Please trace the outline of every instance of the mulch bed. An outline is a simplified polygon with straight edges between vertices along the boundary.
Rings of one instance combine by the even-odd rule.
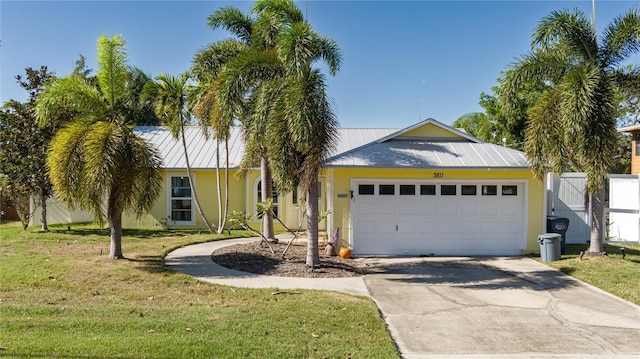
[[[352,259],[343,259],[338,256],[330,256],[324,255],[324,245],[320,245],[320,265],[313,269],[306,266],[307,243],[293,243],[282,257],[288,242],[282,240],[278,243],[271,243],[276,255],[273,255],[267,244],[258,241],[246,244],[232,245],[215,250],[211,255],[211,259],[216,263],[227,268],[247,272],[264,275],[288,277],[331,278],[361,276],[356,264]]]

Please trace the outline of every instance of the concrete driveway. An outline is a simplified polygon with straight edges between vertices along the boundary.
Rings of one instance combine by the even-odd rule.
[[[528,258],[460,258],[433,257],[429,258],[361,258],[367,269],[364,279],[372,297],[377,304],[404,358],[640,358],[640,307],[585,284]]]

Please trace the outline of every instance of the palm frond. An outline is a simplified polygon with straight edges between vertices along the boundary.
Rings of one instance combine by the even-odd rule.
[[[242,13],[238,8],[231,6],[226,6],[217,10],[208,17],[208,26],[213,29],[216,29],[220,27],[232,33],[242,40],[246,43],[250,43],[253,25],[253,19],[249,16]]]
[[[573,54],[580,57],[594,61],[598,61],[598,48],[597,39],[589,20],[585,17],[583,13],[577,10],[571,12],[563,10],[561,11],[554,11],[540,21],[534,32],[532,39],[532,47],[540,47],[543,49],[551,48],[559,43],[563,43],[573,49]]]
[[[200,82],[210,81],[216,78],[226,63],[248,48],[247,44],[235,39],[226,39],[209,45],[196,53],[192,61],[191,73],[196,80]]]
[[[98,47],[97,56],[98,68],[97,77],[100,89],[106,100],[112,108],[115,108],[117,101],[125,97],[126,91],[126,82],[129,76],[127,68],[127,57],[125,49],[125,41],[118,33],[109,39],[105,34],[98,39]],[[112,111],[111,121],[115,120],[115,112]]]
[[[109,114],[109,110],[105,103],[102,95],[97,89],[84,79],[77,77],[68,76],[57,79],[46,86],[44,91],[39,97],[36,107],[36,116],[39,122],[44,124],[52,118],[57,118],[56,114],[61,113],[78,114],[83,117],[96,119],[105,117]]]
[[[603,62],[603,67],[614,67],[619,65],[631,55],[636,54],[640,48],[640,12],[636,9],[632,9],[623,15],[615,18],[604,30],[602,44],[601,48],[603,53],[601,57]]]

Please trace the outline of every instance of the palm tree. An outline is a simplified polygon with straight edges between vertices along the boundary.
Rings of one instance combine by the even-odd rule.
[[[233,113],[236,105],[247,99],[249,138],[269,138],[268,142],[263,141],[263,146],[249,145],[250,153],[266,154],[272,168],[274,179],[281,190],[290,190],[299,184],[307,195],[308,211],[308,248],[307,265],[314,268],[319,262],[318,239],[318,172],[332,147],[336,134],[337,123],[325,91],[324,79],[320,71],[313,67],[314,62],[320,60],[326,62],[332,75],[337,72],[341,59],[337,44],[331,39],[321,36],[305,21],[302,12],[292,0],[260,0],[255,3],[252,11],[258,15],[254,31],[262,46],[253,46],[230,61],[220,76],[222,80],[218,94],[223,112]]]
[[[230,134],[230,130],[236,119],[242,123],[244,140],[247,147],[241,169],[241,173],[255,166],[255,159],[260,158],[261,176],[261,200],[265,202],[272,199],[272,180],[270,167],[265,147],[262,143],[266,140],[263,136],[253,136],[252,128],[246,119],[251,111],[249,106],[250,102],[243,98],[237,98],[232,102],[221,100],[218,95],[218,91],[220,84],[220,75],[231,60],[236,58],[243,52],[255,47],[262,49],[266,41],[253,31],[256,21],[252,18],[244,14],[237,8],[229,6],[219,9],[208,17],[208,25],[213,29],[222,28],[234,34],[236,38],[223,40],[210,45],[196,54],[192,71],[198,82],[198,94],[193,112],[200,118],[204,119],[203,124],[208,128],[212,128],[214,139],[224,141],[227,156],[226,163],[226,192],[228,193],[229,174],[228,165],[228,142]],[[263,216],[263,232],[267,238],[274,239],[273,217],[271,212],[265,212]],[[219,169],[219,150],[216,154],[217,169]],[[225,219],[228,206],[228,196],[226,196],[225,215]],[[220,200],[219,170],[218,175],[218,191]],[[222,107],[230,110],[222,111]]]
[[[218,143],[216,150],[216,172],[219,222],[218,232],[223,231],[227,219],[229,203],[229,139],[234,118],[223,118],[217,110],[215,93],[217,86],[216,82],[218,74],[228,60],[235,57],[246,45],[233,39],[227,39],[209,45],[194,56],[191,72],[197,84],[191,94],[189,101],[192,111],[198,120],[206,137],[212,136]],[[220,141],[224,141],[225,155],[225,202],[223,208],[220,170],[220,154],[219,145]]]
[[[190,121],[190,115],[187,109],[187,98],[189,74],[184,72],[178,77],[162,73],[156,77],[156,81],[148,81],[144,86],[143,93],[140,100],[145,101],[148,97],[153,99],[153,108],[156,116],[162,120],[170,129],[174,139],[180,138],[182,143],[189,183],[196,207],[203,221],[212,234],[214,232],[214,228],[205,215],[199,202],[188,155],[187,146],[184,130],[185,125],[188,125]]]
[[[529,110],[525,144],[525,150],[533,172],[541,180],[548,171],[562,172],[568,168],[586,172],[588,176],[587,190],[593,199],[593,223],[588,254],[603,253],[602,235],[604,228],[603,218],[605,177],[611,167],[617,144],[616,127],[617,91],[640,77],[640,72],[637,67],[627,68],[624,62],[640,48],[640,14],[634,9],[616,18],[608,25],[599,40],[592,25],[583,13],[578,11],[555,11],[542,19],[534,32],[531,51],[511,66],[502,84],[500,100],[507,110],[515,110],[517,91],[528,83],[538,83],[544,89]]]
[[[162,162],[156,150],[133,132],[133,124],[125,105],[127,101],[129,72],[123,38],[118,34],[110,38],[104,35],[98,39],[97,51],[98,70],[96,82],[91,82],[78,76],[69,76],[58,79],[46,86],[37,103],[36,114],[40,122],[45,121],[60,108],[68,108],[74,111],[74,119],[57,132],[51,143],[47,161],[47,166],[58,198],[71,207],[78,206],[89,209],[100,223],[106,216],[111,232],[110,258],[118,259],[123,257],[121,245],[122,233],[122,213],[126,210],[134,210],[139,216],[149,211],[159,194],[162,186],[161,169]]]

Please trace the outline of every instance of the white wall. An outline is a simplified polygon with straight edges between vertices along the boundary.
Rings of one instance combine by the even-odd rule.
[[[609,208],[613,210],[617,209],[636,210],[640,209],[640,178],[636,175],[609,175],[610,184],[609,191]],[[610,240],[639,242],[640,240],[640,217],[638,214],[622,213],[617,213],[613,211],[609,213],[609,236]]]
[[[72,223],[93,222],[94,219],[87,211],[79,209],[69,210],[54,196],[47,200],[47,223],[50,224]],[[40,206],[36,207],[32,198],[31,207],[36,209],[35,210],[30,221],[30,225],[39,226],[42,224],[42,211]]]

